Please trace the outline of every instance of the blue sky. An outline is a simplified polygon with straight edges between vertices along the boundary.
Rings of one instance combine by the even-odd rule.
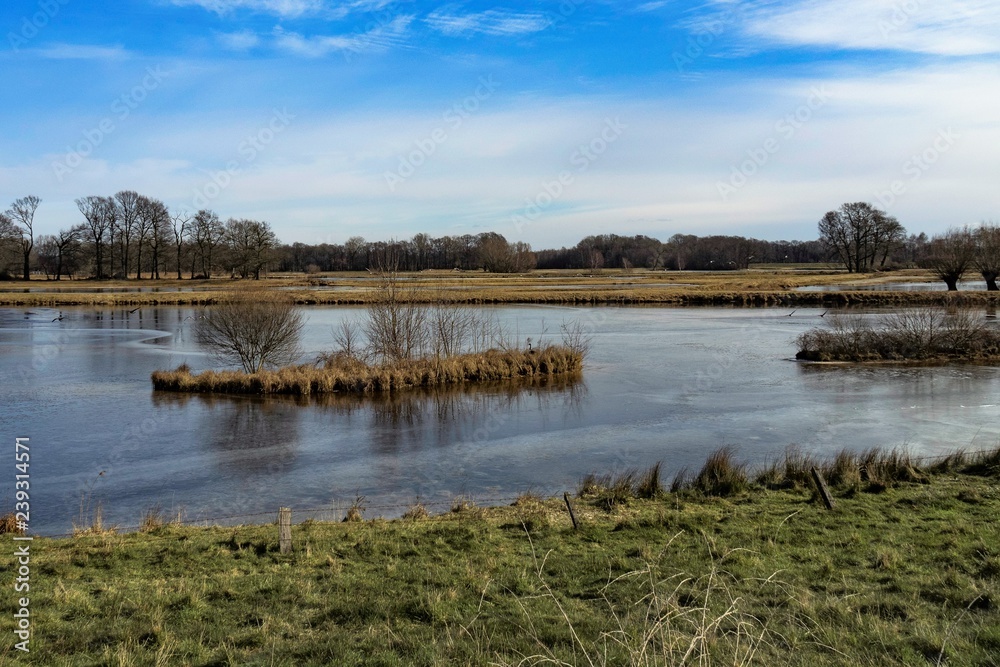
[[[1000,163],[1000,4],[983,0],[787,0],[470,2],[277,0],[8,0],[0,11],[0,204],[30,193],[43,198],[36,227],[45,234],[81,221],[73,199],[130,188],[162,199],[174,210],[210,207],[222,216],[267,219],[284,242],[342,242],[355,234],[370,239],[495,231],[541,248],[573,244],[587,234],[739,234],[764,238],[814,239],[819,218],[845,201],[872,201],[897,216],[910,231],[942,232],[950,226],[999,219],[997,185]]]

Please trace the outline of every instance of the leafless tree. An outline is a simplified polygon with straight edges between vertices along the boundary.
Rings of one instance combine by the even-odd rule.
[[[279,366],[292,363],[300,356],[299,340],[305,320],[290,301],[263,299],[247,294],[233,294],[222,304],[207,309],[205,316],[198,320],[197,333],[199,341],[221,359],[240,364],[247,373],[259,372],[266,366]]]
[[[83,224],[67,229],[60,230],[57,235],[52,237],[52,245],[55,250],[55,280],[60,280],[65,267],[73,261],[79,250],[80,242],[85,236],[86,232],[86,228]],[[70,273],[73,270],[71,266]]]
[[[144,213],[147,229],[146,236],[151,253],[150,278],[160,279],[160,267],[164,260],[161,256],[164,249],[169,243],[170,227],[171,218],[168,209],[162,201],[155,199],[149,199]]]
[[[838,210],[827,212],[819,223],[820,239],[851,273],[863,273],[874,269],[883,267],[891,251],[905,240],[905,230],[895,218],[865,202],[844,203]]]
[[[934,237],[928,245],[926,250],[927,254],[920,264],[928,269],[936,276],[945,282],[949,291],[956,291],[958,282],[962,277],[974,264],[977,250],[975,235],[968,227],[949,230],[946,234]]]
[[[99,279],[105,277],[104,268],[104,248],[110,233],[111,226],[115,218],[115,208],[113,200],[109,198],[94,196],[88,196],[76,200],[77,207],[86,220],[85,224],[87,235],[93,247],[95,266],[94,275]]]
[[[426,342],[425,320],[426,310],[410,298],[399,277],[399,256],[394,244],[388,244],[375,259],[374,273],[378,276],[378,297],[368,307],[368,318],[364,325],[364,332],[368,341],[370,355],[383,363],[392,363],[411,358],[423,349]]]
[[[234,273],[238,273],[243,279],[252,276],[255,280],[260,278],[260,273],[270,260],[272,252],[277,245],[277,239],[267,222],[243,219],[231,219],[226,222],[225,229],[225,239],[230,251],[230,263]]]
[[[173,237],[175,246],[176,256],[177,279],[182,280],[182,256],[183,244],[187,234],[188,226],[192,219],[186,210],[182,212],[174,213],[171,217]]]
[[[224,234],[224,228],[217,215],[209,210],[200,210],[194,217],[190,233],[195,245],[200,263],[202,276],[210,279],[213,266],[213,254],[222,241]],[[196,271],[192,267],[192,277]]]
[[[10,275],[10,271],[13,265],[20,263],[20,234],[10,217],[6,213],[0,212],[0,276],[6,277]]]
[[[116,216],[111,228],[116,231],[120,248],[120,256],[123,278],[128,279],[130,271],[130,249],[132,245],[133,238],[137,235],[142,206],[144,198],[135,191],[128,190],[116,193],[113,198],[116,206]]]
[[[998,291],[997,278],[1000,274],[1000,228],[994,222],[985,222],[975,231],[976,250],[974,265],[984,278],[988,291]]]
[[[30,259],[34,244],[33,224],[35,213],[41,201],[37,196],[31,195],[13,201],[10,209],[6,210],[6,215],[19,230],[23,264],[23,280],[30,280]]]

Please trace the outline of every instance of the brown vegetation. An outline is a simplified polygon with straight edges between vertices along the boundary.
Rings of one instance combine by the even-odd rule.
[[[578,372],[582,368],[583,354],[562,346],[550,346],[533,352],[517,350],[491,350],[477,354],[467,354],[448,359],[415,359],[384,365],[371,365],[342,356],[331,357],[321,368],[305,365],[288,367],[275,371],[248,373],[233,371],[206,371],[196,375],[183,367],[170,371],[157,371],[152,374],[153,387],[158,390],[188,392],[211,392],[245,394],[281,394],[308,395],[338,392],[371,393],[398,391],[413,388],[534,377]]]
[[[1000,329],[986,321],[981,314],[969,309],[941,309],[926,308],[904,310],[883,315],[874,320],[866,316],[831,316],[829,329],[816,328],[802,334],[797,338],[798,351],[795,358],[811,361],[840,361],[859,362],[882,361],[920,362],[943,361],[968,361],[972,362],[995,361],[1000,359]]]

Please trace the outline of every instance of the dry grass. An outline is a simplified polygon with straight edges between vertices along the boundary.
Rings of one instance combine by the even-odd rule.
[[[0,516],[0,534],[20,534],[24,532],[19,527],[18,529],[16,515],[12,512]]]
[[[838,361],[859,362],[882,361],[988,361],[1000,358],[1000,331],[983,318],[982,313],[969,308],[921,308],[900,310],[874,318],[862,315],[847,316],[831,315],[828,328],[814,328],[800,335],[796,341],[799,349],[796,358],[810,361]]]
[[[885,274],[849,275],[832,267],[786,267],[753,268],[745,272],[657,272],[638,270],[626,275],[616,271],[593,276],[580,271],[543,271],[505,276],[475,272],[432,271],[400,274],[408,286],[402,298],[416,303],[489,304],[514,303],[712,305],[799,305],[803,306],[943,304],[957,297],[969,303],[997,303],[1000,293],[966,292],[953,296],[942,292],[879,292],[873,291],[795,292],[797,286],[847,283],[862,285],[891,281],[935,281],[927,271],[902,271]],[[81,305],[86,306],[185,305],[207,305],[225,302],[233,289],[290,298],[300,304],[372,304],[381,298],[369,274],[337,273],[326,276],[334,282],[323,282],[316,277],[298,275],[254,281],[234,281],[227,279],[141,281],[31,281],[31,288],[57,287],[65,293],[0,293],[0,305],[27,306]],[[93,292],[97,289],[132,289],[138,287],[197,289],[183,292]],[[26,285],[14,280],[0,285],[16,289]],[[337,290],[321,289],[332,284]]]
[[[263,371],[251,374],[235,371],[206,371],[196,375],[183,368],[172,371],[157,371],[152,374],[153,388],[165,391],[246,394],[275,394],[312,395],[345,392],[366,394],[397,391],[420,387],[431,387],[575,373],[582,369],[583,355],[563,346],[551,346],[533,352],[517,350],[491,350],[477,354],[467,354],[448,359],[426,358],[383,365],[371,365],[343,356],[332,356],[322,368],[304,365],[288,367],[275,371]]]

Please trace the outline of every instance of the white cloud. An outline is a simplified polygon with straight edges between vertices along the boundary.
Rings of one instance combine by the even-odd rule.
[[[247,51],[259,45],[260,39],[258,35],[249,29],[237,32],[217,34],[217,39],[224,48],[235,51]]]
[[[369,52],[385,50],[390,47],[402,45],[405,41],[408,27],[413,20],[413,16],[397,16],[386,23],[376,25],[367,31],[333,36],[316,36],[306,37],[297,33],[285,31],[279,28],[275,31],[275,42],[278,48],[299,56],[314,58],[325,56],[334,51],[344,52],[347,56]]]
[[[790,0],[784,3],[762,2],[740,4],[740,13],[744,19],[743,28],[748,35],[788,45],[816,46],[849,49],[885,49],[951,56],[994,54],[1000,53],[1000,5],[993,0],[952,0],[948,2],[931,2],[927,0]]]
[[[52,44],[33,51],[36,55],[44,58],[51,59],[109,60],[124,59],[130,54],[120,45],[108,46],[73,44],[61,44]]]
[[[645,233],[665,238],[674,233],[718,233],[815,238],[818,218],[845,201],[871,201],[899,180],[905,189],[887,208],[911,231],[939,232],[953,225],[1000,217],[994,195],[1000,130],[994,111],[1000,103],[1000,68],[966,62],[877,75],[835,74],[817,80],[719,78],[680,97],[501,97],[487,100],[456,127],[441,115],[454,101],[444,100],[436,111],[420,113],[390,106],[340,112],[295,110],[296,119],[237,173],[210,206],[222,216],[268,218],[283,241],[343,240],[359,232],[368,238],[408,237],[415,233],[475,233],[492,229],[540,247],[570,244],[591,233]],[[268,119],[265,113],[224,111],[194,116],[135,119],[126,141],[103,145],[61,184],[52,175],[52,155],[33,164],[0,163],[0,182],[17,182],[22,191],[36,193],[53,207],[42,234],[76,223],[72,198],[132,187],[175,206],[190,206],[193,193],[231,160],[243,160],[238,146]],[[510,219],[559,178],[560,171],[572,171],[573,182],[519,233]],[[771,138],[777,138],[777,148],[725,202],[716,187]],[[575,153],[598,138],[608,117],[628,125],[621,137],[582,171],[571,161]],[[439,129],[446,133],[407,180],[391,193],[384,177]],[[830,101],[807,117],[790,137],[777,131],[776,125],[805,104],[813,86],[826,86]],[[933,151],[939,133],[950,129],[957,138],[945,151]],[[912,169],[914,156],[926,161],[927,169]],[[731,103],[752,98],[752,106]]]
[[[275,15],[284,18],[296,18],[304,15],[317,13],[324,10],[326,3],[322,0],[171,0],[175,6],[200,6],[206,10],[221,15],[227,14],[237,10],[244,10]]]
[[[543,14],[533,13],[515,13],[497,10],[488,10],[480,13],[458,14],[443,10],[437,10],[429,15],[424,21],[433,29],[450,36],[467,36],[479,33],[494,36],[510,36],[534,33],[544,30],[551,24],[551,20]]]

